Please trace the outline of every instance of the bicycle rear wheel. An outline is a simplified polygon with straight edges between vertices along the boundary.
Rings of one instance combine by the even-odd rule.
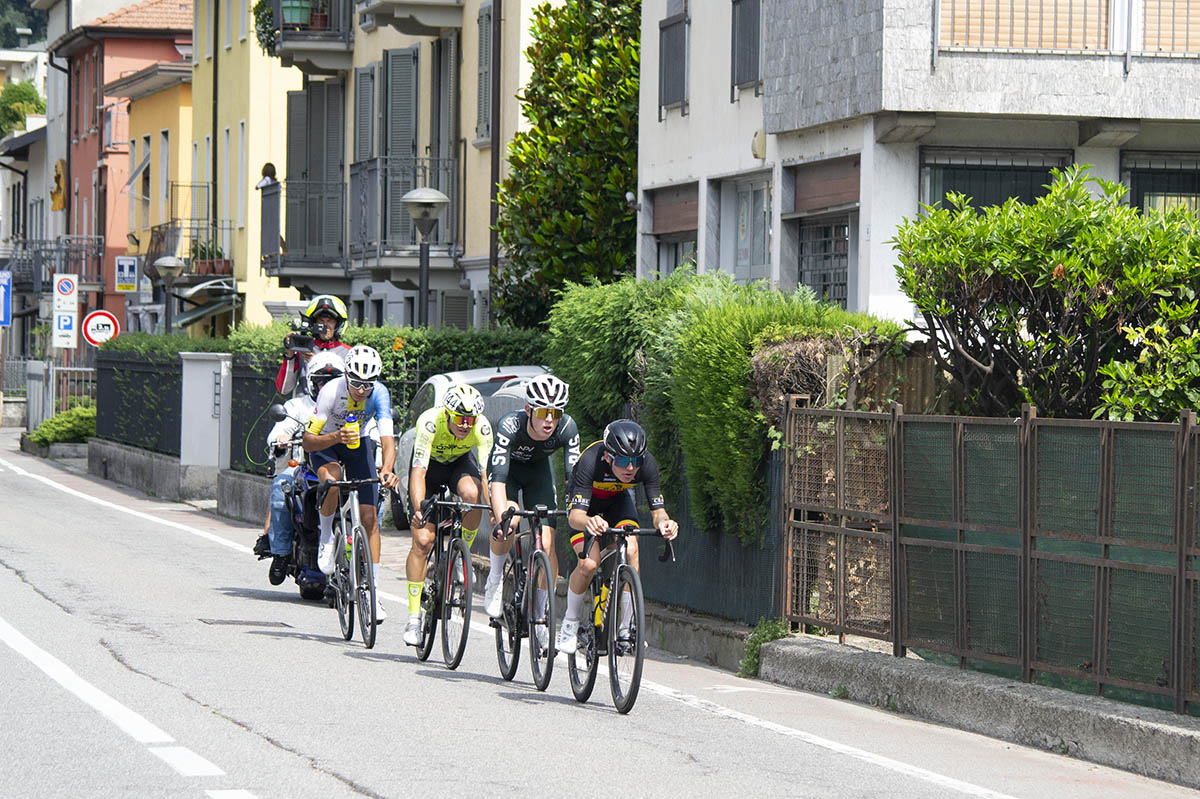
[[[422,641],[417,650],[418,660],[425,661],[429,658],[433,647],[438,616],[440,612],[440,602],[441,592],[439,570],[438,546],[436,541],[428,555],[426,567],[426,575],[420,603]]]
[[[502,615],[496,622],[496,640],[497,658],[501,676],[506,681],[511,681],[514,677],[520,660],[520,632],[522,620],[521,593],[520,581],[523,575],[520,560],[511,552],[504,563],[501,587],[502,595]]]
[[[595,615],[595,602],[593,589],[590,585],[583,598],[584,617],[581,621],[577,636],[577,649],[568,658],[568,674],[573,696],[580,702],[587,702],[593,690],[598,669],[597,629],[594,625]]]
[[[451,541],[442,597],[441,610],[443,654],[446,666],[451,669],[457,668],[464,653],[468,635],[472,601],[473,570],[469,553],[464,542],[457,537]]]
[[[530,568],[530,576],[526,586],[528,633],[531,669],[535,687],[543,692],[549,684],[555,657],[555,593],[547,555],[541,550],[533,552]]]
[[[376,587],[374,579],[374,572],[366,531],[359,527],[355,532],[355,563],[357,595],[356,600],[359,628],[366,648],[373,648],[375,642],[377,622],[376,613]]]
[[[339,525],[334,533],[335,539],[335,569],[329,580],[333,592],[334,604],[337,610],[341,632],[345,641],[349,641],[353,636],[355,622],[354,601],[349,559],[344,544],[345,538]]]
[[[620,565],[615,576],[614,590],[610,596],[608,657],[611,689],[614,704],[619,713],[626,714],[632,709],[638,694],[644,657],[644,602],[639,575],[630,565]]]

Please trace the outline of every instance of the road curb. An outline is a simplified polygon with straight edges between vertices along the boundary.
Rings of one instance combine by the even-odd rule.
[[[1200,788],[1200,719],[1037,685],[1023,683],[973,671],[965,671],[913,659],[903,659],[803,636],[763,644],[760,654],[760,678],[791,687],[838,696],[940,724],[1062,754],[1194,788]]]

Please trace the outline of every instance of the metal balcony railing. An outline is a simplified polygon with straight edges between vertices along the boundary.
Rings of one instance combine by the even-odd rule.
[[[341,183],[294,180],[286,180],[262,188],[262,265],[269,275],[278,275],[280,270],[292,266],[344,266],[344,238],[345,186]]]
[[[410,190],[424,186],[435,188],[444,193],[450,200],[437,225],[429,236],[432,247],[452,248],[458,243],[459,209],[457,159],[409,158],[392,158],[380,157],[352,164],[350,170],[350,233],[349,237],[351,256],[359,258],[377,257],[388,254],[415,254],[418,243],[417,231],[400,199]]]
[[[280,43],[287,46],[303,46],[303,42],[322,42],[341,41],[349,44],[353,36],[353,0],[271,0],[274,19],[280,31]]]
[[[53,274],[77,274],[82,287],[103,285],[104,236],[61,236],[57,239],[21,240],[15,242],[10,262],[15,290],[39,293],[50,290]]]
[[[145,271],[151,278],[158,279],[154,263],[160,257],[172,255],[183,260],[185,264],[184,275],[233,275],[232,243],[233,225],[232,220],[221,220],[174,218],[168,222],[152,227],[150,241],[145,257]]]

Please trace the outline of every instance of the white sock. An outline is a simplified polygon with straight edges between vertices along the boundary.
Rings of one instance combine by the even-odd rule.
[[[332,526],[334,517],[333,513],[327,516],[319,513],[320,536],[319,541],[322,545],[329,543],[333,536]]]
[[[501,582],[504,564],[507,558],[507,554],[498,554],[494,552],[489,552],[490,560],[490,568],[487,580],[487,586],[492,586]]]
[[[568,587],[567,596],[567,607],[563,621],[568,621],[578,622],[581,616],[584,594],[575,592]]]
[[[628,633],[632,623],[632,600],[631,595],[627,592],[622,592],[620,605],[621,603],[620,629],[622,633]]]
[[[548,606],[547,600],[548,596],[548,590],[543,588],[536,588],[536,599],[539,612],[544,612]]]
[[[378,591],[379,580],[380,564],[377,562],[372,563],[373,578],[376,585]]]

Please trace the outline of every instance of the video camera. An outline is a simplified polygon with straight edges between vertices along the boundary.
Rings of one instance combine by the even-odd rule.
[[[291,324],[292,330],[285,338],[284,347],[289,352],[313,352],[315,338],[327,332],[327,326],[322,323],[314,323],[304,318],[293,320]]]

